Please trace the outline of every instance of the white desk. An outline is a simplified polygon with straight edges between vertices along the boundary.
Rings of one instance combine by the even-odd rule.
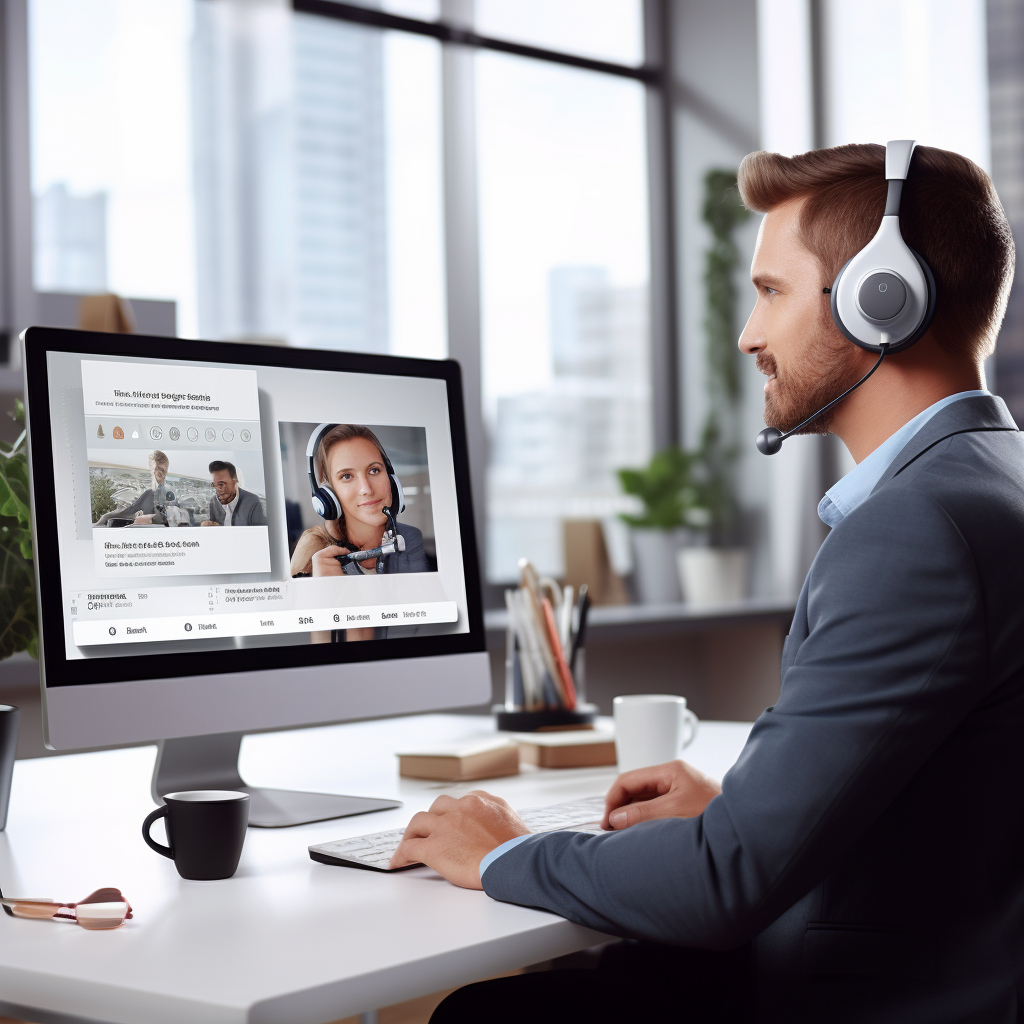
[[[481,892],[458,889],[424,867],[393,875],[316,864],[307,857],[308,844],[399,827],[442,792],[458,793],[482,785],[521,808],[603,793],[615,775],[612,769],[538,771],[480,784],[450,785],[399,779],[394,751],[493,727],[490,718],[431,715],[248,737],[242,747],[242,775],[252,784],[400,798],[406,805],[398,810],[280,830],[250,829],[238,872],[231,880],[203,882],[181,880],[170,861],[151,852],[141,840],[141,822],[153,806],[147,791],[156,749],[149,747],[21,761],[16,764],[7,832],[0,833],[0,882],[5,894],[47,896],[73,902],[99,886],[119,886],[133,906],[136,918],[114,933],[93,933],[72,925],[0,917],[0,1012],[39,1021],[89,1020],[127,1024],[320,1024],[589,947],[605,937],[546,913],[494,902]],[[686,757],[703,770],[720,778],[738,755],[750,727],[741,723],[705,723]]]

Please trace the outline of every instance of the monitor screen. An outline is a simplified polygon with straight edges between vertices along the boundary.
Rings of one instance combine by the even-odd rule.
[[[254,346],[31,329],[26,338],[30,428],[47,687],[484,650],[458,366],[453,363]]]

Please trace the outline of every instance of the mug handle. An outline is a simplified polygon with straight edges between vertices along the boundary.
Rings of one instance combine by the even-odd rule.
[[[170,859],[174,859],[173,849],[169,846],[165,846],[156,842],[150,835],[150,830],[153,823],[161,817],[166,817],[169,811],[168,805],[164,804],[149,814],[144,821],[142,828],[142,834],[145,841],[154,851]]]
[[[699,724],[699,720],[695,714],[690,709],[683,709],[681,713],[686,729],[686,737],[684,741],[681,745],[680,750],[687,748],[693,741],[697,735]]]

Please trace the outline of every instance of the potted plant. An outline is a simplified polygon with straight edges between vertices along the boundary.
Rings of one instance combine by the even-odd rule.
[[[634,557],[634,583],[637,599],[643,603],[666,603],[680,601],[679,579],[676,568],[676,554],[686,541],[690,527],[703,527],[708,521],[701,494],[692,472],[699,455],[673,447],[657,453],[648,466],[641,469],[621,469],[618,473],[624,492],[641,500],[642,512],[637,515],[624,514],[620,517],[630,525]]]
[[[24,428],[13,446],[0,441],[0,660],[24,650],[34,658],[38,658],[38,631],[32,551],[31,523],[29,505],[29,479]],[[20,400],[16,404],[15,419],[24,427],[24,407]]]
[[[705,321],[708,408],[699,449],[693,453],[692,469],[698,506],[704,510],[706,523],[698,542],[677,552],[678,573],[685,601],[697,606],[739,601],[745,595],[747,552],[740,544],[740,512],[735,493],[735,479],[741,391],[735,319],[736,293],[734,275],[740,256],[734,239],[735,229],[750,216],[739,197],[735,171],[711,170],[706,175],[702,218],[711,231],[712,243],[706,253],[704,279],[706,295]]]

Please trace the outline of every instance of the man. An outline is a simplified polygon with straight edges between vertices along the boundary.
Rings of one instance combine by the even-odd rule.
[[[218,459],[208,464],[216,494],[210,501],[209,517],[202,522],[201,526],[265,526],[267,522],[261,501],[258,496],[239,487],[235,465]]]
[[[459,885],[484,888],[495,899],[551,910],[581,924],[632,940],[604,970],[526,975],[463,988],[440,1006],[434,1020],[546,1021],[573,1005],[590,1019],[743,1020],[794,1022],[1010,1022],[1024,1020],[1024,611],[1020,564],[1024,541],[1024,444],[1002,401],[984,391],[983,361],[993,350],[1013,272],[1013,244],[1004,213],[985,172],[957,154],[919,146],[911,164],[899,217],[904,237],[934,271],[938,297],[935,320],[918,344],[886,358],[870,381],[808,429],[838,434],[859,465],[824,497],[819,513],[832,528],[807,577],[783,652],[781,697],[757,722],[738,761],[720,785],[680,762],[625,774],[608,793],[604,836],[563,833],[532,836],[506,804],[485,794],[439,798],[428,813],[414,816],[392,864],[423,861]],[[886,202],[882,147],[859,144],[787,158],[763,152],[746,157],[740,170],[740,194],[763,218],[751,268],[758,299],[739,343],[765,374],[765,420],[771,426],[791,428],[864,375],[877,356],[846,341],[831,321],[828,292],[840,268],[874,236]]]
[[[106,525],[111,519],[131,519],[142,526],[153,523],[154,517],[158,512],[157,506],[165,506],[169,502],[174,501],[174,493],[165,483],[169,468],[169,457],[161,450],[153,450],[148,457],[148,464],[151,475],[151,486],[145,490],[129,505],[125,508],[108,512],[100,516],[94,526]]]

